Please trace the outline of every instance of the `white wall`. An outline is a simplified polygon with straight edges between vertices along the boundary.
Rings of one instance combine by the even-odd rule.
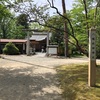
[[[57,54],[57,48],[50,48],[49,46],[48,51],[48,53],[51,54]]]

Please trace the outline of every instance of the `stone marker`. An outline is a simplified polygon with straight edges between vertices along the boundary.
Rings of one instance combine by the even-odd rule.
[[[88,85],[91,86],[95,86],[96,80],[96,29],[92,28],[89,30],[89,63],[88,76]]]

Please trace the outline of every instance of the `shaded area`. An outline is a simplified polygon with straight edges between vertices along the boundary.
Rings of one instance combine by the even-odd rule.
[[[71,64],[73,65],[69,65],[58,67],[58,69],[57,70],[60,84],[63,91],[63,95],[62,95],[65,100],[100,100],[100,66],[97,67],[97,86],[95,87],[88,87],[88,65],[77,65]]]
[[[100,65],[97,65],[96,70],[96,84],[97,82],[96,87],[99,88],[100,88]]]
[[[60,94],[57,91],[53,89],[49,92],[50,91],[45,91],[45,88],[49,87],[58,86],[57,78],[56,78],[55,74],[50,73],[40,74],[33,74],[33,73],[35,69],[32,67],[28,67],[30,68],[18,69],[8,69],[0,68],[0,100],[49,100],[47,99],[52,100],[63,100],[60,98]]]
[[[11,61],[18,62],[26,64],[31,65],[38,67],[51,69],[53,69],[55,68],[51,68],[47,66],[45,66],[34,64],[23,61],[16,60],[3,57],[0,58]]]

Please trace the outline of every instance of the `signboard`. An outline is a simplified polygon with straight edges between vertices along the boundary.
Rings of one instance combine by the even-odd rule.
[[[89,57],[91,60],[95,60],[96,58],[96,36],[95,29],[91,29],[89,33]]]
[[[49,54],[54,55],[56,54],[57,56],[57,48],[49,48]]]
[[[57,55],[58,51],[57,53],[58,46],[56,45],[48,45],[48,55]]]

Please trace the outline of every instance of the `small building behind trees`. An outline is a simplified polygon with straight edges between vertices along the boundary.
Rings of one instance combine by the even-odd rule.
[[[6,44],[10,42],[14,44],[15,44],[15,45],[19,50],[20,53],[22,53],[20,54],[25,53],[26,49],[26,44],[27,40],[23,39],[0,39],[0,53],[3,53],[3,51],[2,51]]]
[[[3,49],[7,43],[11,42],[12,43],[19,49],[19,53],[22,54],[28,53],[27,52],[27,47],[29,51],[29,52],[33,54],[36,52],[45,52],[49,55],[50,53],[50,55],[59,53],[58,52],[57,47],[58,49],[58,46],[52,45],[49,44],[50,39],[51,37],[51,33],[43,32],[35,32],[35,34],[34,32],[30,38],[29,36],[29,40],[27,38],[25,39],[0,39],[0,53],[3,53]],[[29,47],[27,45],[28,41],[29,41]],[[47,35],[48,33],[49,35],[50,36]]]
[[[30,38],[30,48],[31,46],[34,50],[35,49],[36,52],[41,52],[43,49],[45,53],[46,52],[47,40],[47,33],[44,33],[42,34],[38,32],[38,33],[33,34]]]
[[[37,52],[41,52],[43,49],[43,52],[46,52],[47,44],[47,33],[45,32],[35,32],[37,33],[33,33],[29,40],[30,40],[30,48],[34,49],[36,53]],[[26,53],[27,39],[0,39],[0,53],[4,53],[2,51],[6,44],[10,42],[12,42],[14,45],[15,43],[15,45],[19,50],[20,54]]]

